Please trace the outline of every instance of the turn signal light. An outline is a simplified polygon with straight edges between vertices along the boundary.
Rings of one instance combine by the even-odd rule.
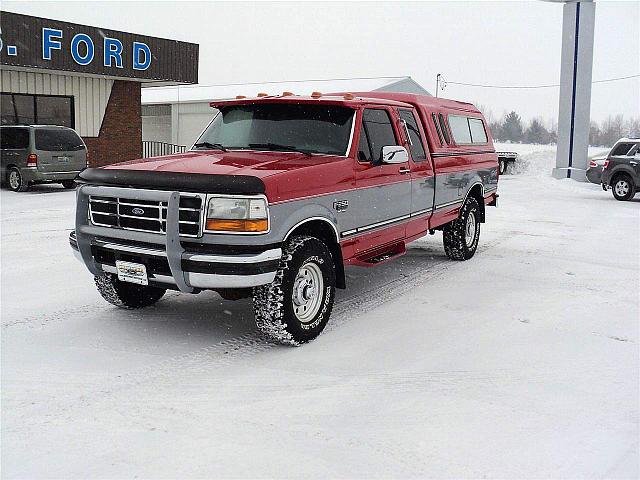
[[[206,222],[206,229],[212,231],[248,232],[266,232],[268,229],[268,219],[208,219]]]
[[[36,154],[29,154],[27,160],[27,166],[30,167],[37,167],[37,160],[38,158]]]

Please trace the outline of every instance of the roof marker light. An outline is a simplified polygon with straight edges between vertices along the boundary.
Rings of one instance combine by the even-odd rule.
[[[294,93],[286,91],[285,90],[282,94],[283,98],[285,96],[293,96],[294,94]]]
[[[315,91],[311,93],[311,97],[314,98],[320,98],[322,95],[322,93],[317,91]]]
[[[239,99],[243,99],[247,98],[246,96],[242,95],[238,95],[234,98]]]
[[[347,100],[351,100],[355,98],[353,94],[351,93],[345,93],[343,96],[343,98]]]
[[[268,96],[268,94],[263,92],[259,92],[258,94],[257,92],[257,97],[264,97]]]

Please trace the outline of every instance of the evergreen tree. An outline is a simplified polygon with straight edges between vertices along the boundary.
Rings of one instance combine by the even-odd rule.
[[[505,141],[510,141],[514,142],[521,143],[523,139],[523,129],[521,117],[514,111],[511,111],[505,118],[502,124],[502,136]]]
[[[549,143],[549,133],[540,120],[536,119],[533,119],[525,133],[525,142],[533,144],[545,144]]]

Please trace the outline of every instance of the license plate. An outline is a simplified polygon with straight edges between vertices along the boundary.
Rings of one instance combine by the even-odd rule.
[[[69,163],[70,161],[70,157],[68,156],[61,156],[57,157],[57,159],[60,163]]]
[[[148,285],[148,279],[145,265],[136,263],[121,261],[116,261],[116,266],[118,279],[122,281],[142,285]]]

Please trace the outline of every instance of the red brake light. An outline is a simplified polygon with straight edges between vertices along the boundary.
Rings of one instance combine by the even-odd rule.
[[[603,169],[606,169],[607,168],[609,164],[609,160],[607,160],[609,159],[605,160],[603,165]]]
[[[589,165],[591,167],[597,167],[597,162],[596,162],[592,160]]]
[[[30,154],[27,159],[27,166],[30,167],[37,167],[37,158],[38,158],[36,154]]]

